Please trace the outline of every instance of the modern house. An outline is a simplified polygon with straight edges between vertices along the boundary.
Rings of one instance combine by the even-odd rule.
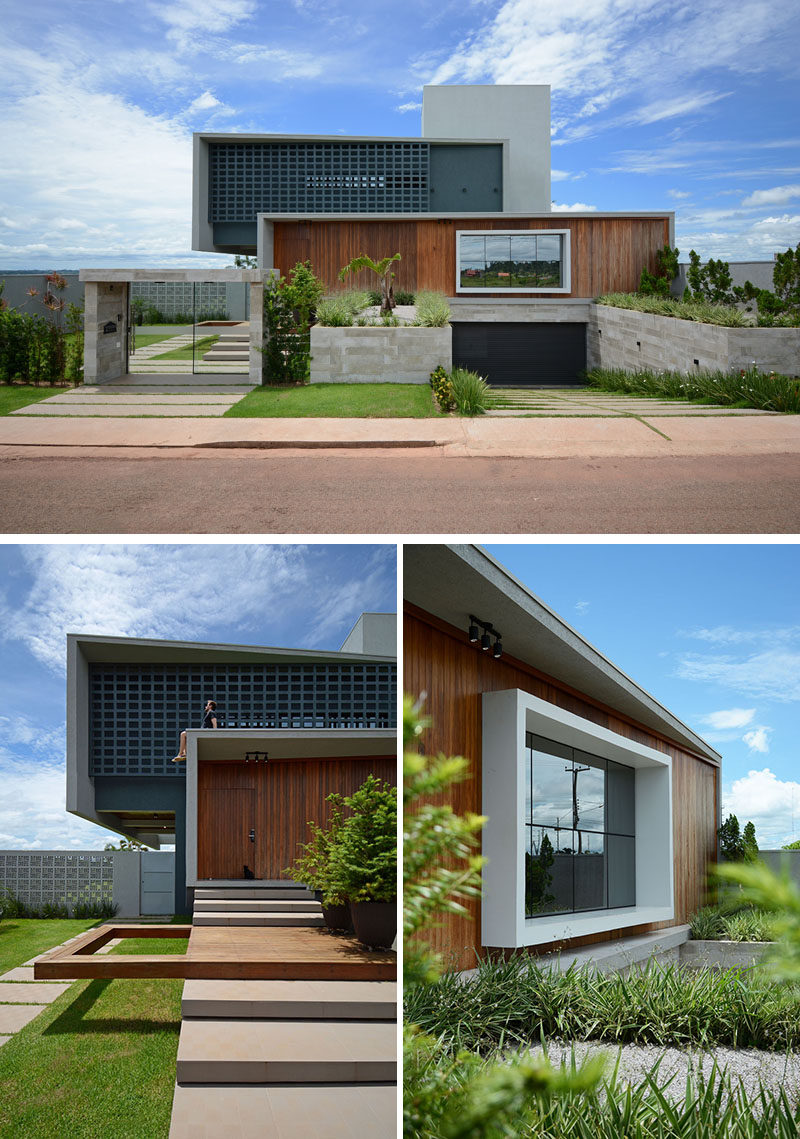
[[[424,87],[421,137],[292,136],[273,134],[196,134],[194,142],[193,249],[257,255],[260,269],[287,274],[297,262],[310,260],[316,273],[332,287],[342,266],[363,252],[376,259],[400,251],[395,287],[412,291],[434,288],[451,298],[453,362],[477,369],[494,383],[574,383],[596,349],[586,334],[594,322],[591,300],[603,292],[635,290],[643,267],[655,268],[655,251],[674,240],[674,215],[671,211],[602,213],[553,211],[550,190],[550,90],[548,86],[449,86]]]
[[[163,841],[176,844],[175,912],[188,912],[196,885],[244,879],[279,881],[307,835],[308,820],[324,821],[330,792],[353,793],[369,774],[396,782],[396,615],[364,613],[338,652],[73,635],[67,637],[67,811],[158,848]],[[218,728],[199,728],[207,699],[217,701]],[[180,731],[188,727],[186,763],[174,763]]]
[[[720,755],[577,633],[487,553],[477,546],[406,545],[404,555],[404,686],[410,694],[426,693],[425,711],[433,721],[423,743],[427,752],[466,756],[472,765],[469,779],[450,790],[454,810],[489,816],[482,833],[483,899],[470,904],[470,920],[448,913],[430,939],[437,950],[455,955],[457,967],[468,968],[487,951],[540,953],[663,930],[682,924],[703,903],[707,863],[716,856],[716,831],[720,821]]]

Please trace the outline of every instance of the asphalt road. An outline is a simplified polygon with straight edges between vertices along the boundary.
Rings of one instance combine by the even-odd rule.
[[[0,532],[7,534],[181,534],[586,534],[800,533],[800,465],[797,455],[686,458],[508,459],[444,457],[426,448],[415,452],[241,451],[127,451],[122,455],[107,450],[0,447]]]

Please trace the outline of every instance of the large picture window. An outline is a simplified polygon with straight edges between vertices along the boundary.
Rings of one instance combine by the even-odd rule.
[[[526,831],[525,862],[525,917],[635,906],[635,773],[633,769],[527,731],[525,741],[525,788],[524,819]]]
[[[462,293],[499,292],[569,292],[569,230],[549,230],[537,231],[515,230],[511,231],[457,231],[457,292]]]

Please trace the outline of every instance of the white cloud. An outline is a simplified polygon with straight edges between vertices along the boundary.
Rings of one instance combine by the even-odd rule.
[[[202,111],[210,110],[221,105],[221,101],[214,96],[211,91],[207,90],[192,101],[187,109],[187,114],[190,114]]]
[[[396,106],[395,110],[400,113],[406,113],[421,110],[422,106],[422,102],[409,102]]]
[[[596,206],[580,202],[576,202],[571,204],[553,202],[551,204],[551,208],[553,212],[590,212],[598,210]]]
[[[791,185],[781,186],[756,191],[743,199],[742,206],[762,206],[783,205],[800,198],[800,183]]]
[[[214,0],[213,4],[205,0],[173,0],[166,2],[148,3],[148,8],[153,16],[168,26],[167,37],[175,43],[181,51],[205,44],[204,36],[220,36],[238,24],[250,18],[257,10],[256,0]]]
[[[691,197],[691,193],[688,191],[682,191],[674,189],[667,190],[667,196],[677,200],[683,200]]]
[[[701,722],[705,723],[714,729],[721,730],[740,728],[749,725],[752,721],[755,714],[755,708],[748,709],[734,708],[712,712],[700,717]]]
[[[798,836],[795,829],[800,823],[800,782],[779,780],[769,768],[752,770],[745,776],[737,780],[728,788],[723,788],[722,805],[723,818],[732,813],[736,815],[741,825],[750,819],[755,824],[757,840],[762,849],[774,849]]]
[[[745,694],[752,700],[767,699],[783,703],[800,700],[800,652],[777,648],[755,653],[744,659],[736,659],[730,656],[705,656],[701,654],[687,654],[678,664],[677,675],[683,679],[717,684]]]
[[[747,745],[750,750],[764,754],[769,753],[769,735],[772,729],[765,727],[758,727],[744,734],[743,740]]]
[[[590,606],[590,602],[585,600],[581,600],[576,603],[574,607],[578,613],[583,614],[588,610]]]
[[[113,836],[103,828],[67,813],[65,809],[65,789],[66,781],[64,760],[56,755],[33,761],[26,755],[14,757],[4,756],[0,762],[0,818],[2,822],[0,846],[12,849],[56,849],[73,848],[100,849]]]
[[[693,94],[684,94],[671,99],[657,101],[639,109],[630,116],[630,121],[645,125],[662,121],[666,119],[693,113],[722,99],[730,96],[733,92],[720,92],[706,91]]]
[[[306,629],[302,647],[316,647],[343,637],[363,610],[381,609],[395,567],[392,547],[378,547],[360,574],[351,574],[340,567],[335,573],[321,548],[281,545],[182,545],[32,545],[21,548],[33,579],[27,598],[14,608],[0,607],[0,638],[23,643],[35,658],[59,674],[65,669],[65,639],[67,632],[166,639],[190,639],[206,635],[221,623],[241,629],[243,642],[252,644],[254,618],[262,628],[265,614],[275,613],[277,628],[292,623]]]

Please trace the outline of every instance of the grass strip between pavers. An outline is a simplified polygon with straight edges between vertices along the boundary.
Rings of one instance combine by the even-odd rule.
[[[19,409],[31,404],[71,390],[78,390],[69,386],[43,387],[31,385],[0,385],[0,416],[6,416]]]
[[[77,981],[51,1005],[0,1048],[0,1139],[95,1139],[103,1135],[119,1139],[168,1139],[180,1023],[181,980],[159,979]],[[5,971],[98,924],[91,920],[6,919],[0,923],[0,968]],[[184,953],[185,939],[131,939],[126,939],[112,953]]]

